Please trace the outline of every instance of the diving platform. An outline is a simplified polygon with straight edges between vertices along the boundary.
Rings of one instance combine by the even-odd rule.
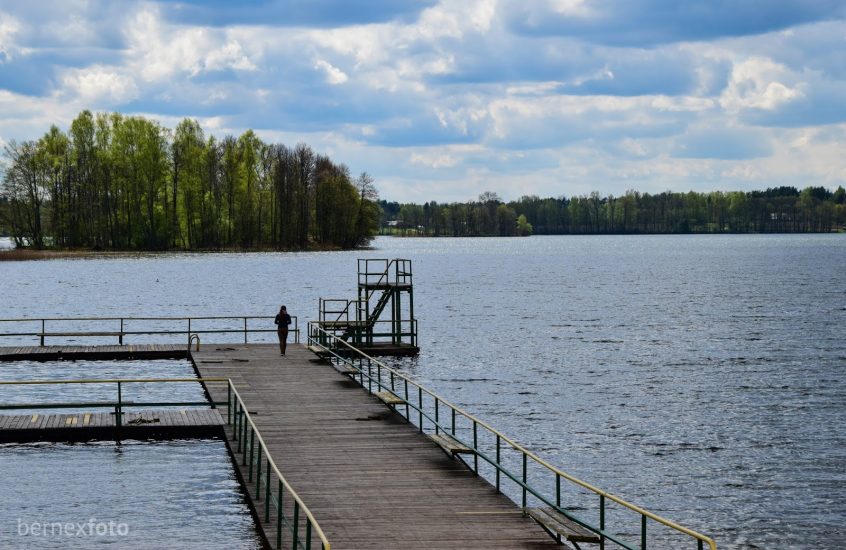
[[[354,299],[320,299],[318,320],[314,324],[324,332],[340,338],[344,342],[351,344],[364,353],[371,356],[414,356],[420,352],[417,342],[417,322],[414,315],[413,277],[411,259],[358,259],[358,296]]]

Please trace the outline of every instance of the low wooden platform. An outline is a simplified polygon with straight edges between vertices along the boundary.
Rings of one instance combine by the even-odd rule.
[[[405,422],[401,415],[300,345],[288,345],[287,355],[281,358],[276,345],[231,345],[227,348],[209,346],[191,354],[201,377],[230,377],[243,398],[277,465],[317,518],[334,549],[382,548],[425,549],[534,549],[558,547],[542,528],[482,478],[477,477],[459,461],[449,457],[436,443]],[[244,485],[257,509],[259,522],[269,541],[275,542],[276,525],[273,513],[265,523],[263,495],[257,499],[255,482]],[[209,391],[216,401],[226,401],[226,386],[210,384]],[[247,479],[247,469],[238,453],[236,459],[241,477]],[[232,453],[236,444],[228,438]]]
[[[214,437],[222,434],[222,428],[225,423],[217,409],[174,409],[152,411],[124,412],[120,429],[117,429],[114,412],[53,414],[0,415],[0,442],[65,441],[78,441],[124,439],[165,439],[183,437]]]
[[[157,344],[136,344],[128,345],[76,346],[71,345],[45,346],[0,347],[0,361],[18,361],[22,360],[37,361],[84,360],[104,360],[151,359],[184,358],[188,356],[187,345]]]

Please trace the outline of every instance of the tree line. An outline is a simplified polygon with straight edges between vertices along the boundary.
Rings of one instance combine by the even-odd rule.
[[[300,143],[294,147],[263,142],[251,129],[239,136],[207,137],[196,120],[183,119],[173,131],[145,117],[85,111],[79,114],[66,133],[54,125],[41,139],[5,145],[0,203],[0,222],[18,246],[134,250],[273,249],[352,248],[367,244],[378,230],[378,196],[371,177],[365,173],[353,179],[348,168]]]
[[[546,234],[768,233],[825,232],[846,228],[846,191],[841,185],[833,192],[823,187],[808,187],[800,191],[794,187],[770,188],[764,191],[685,193],[668,192],[653,194],[629,191],[621,197],[601,196],[595,192],[583,196],[548,198],[525,196],[516,201],[504,202],[494,193],[485,192],[475,201],[440,204],[433,201],[422,204],[381,201],[382,214],[381,229],[383,233],[417,234],[432,236],[507,236],[531,233]]]

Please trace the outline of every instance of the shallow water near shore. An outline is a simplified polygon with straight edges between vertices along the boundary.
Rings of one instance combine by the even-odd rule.
[[[819,548],[846,536],[846,317],[846,235],[699,235],[681,236],[533,237],[526,239],[377,239],[374,250],[351,252],[141,255],[122,258],[0,263],[3,298],[0,317],[219,315],[273,315],[282,302],[303,323],[317,317],[318,297],[351,298],[356,295],[356,257],[412,258],[421,355],[395,364],[448,399],[474,413],[570,473],[652,511],[716,538],[719,548]],[[655,547],[669,547],[658,537]]]

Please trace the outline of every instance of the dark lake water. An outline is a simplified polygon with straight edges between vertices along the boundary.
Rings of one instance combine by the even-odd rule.
[[[273,315],[281,302],[303,322],[317,317],[318,297],[355,297],[357,257],[404,257],[414,261],[415,302],[422,354],[396,364],[453,402],[468,409],[575,476],[715,538],[720,548],[819,548],[846,535],[846,235],[757,235],[753,236],[682,236],[534,237],[527,239],[377,239],[374,251],[356,252],[157,255],[119,258],[16,263],[0,262],[1,317],[157,315]]]
[[[179,440],[163,442],[124,441],[119,447],[113,443],[0,445],[0,493],[5,501],[0,513],[0,548],[123,548],[130,549],[191,548],[262,548],[252,518],[242,496],[223,440]]]

